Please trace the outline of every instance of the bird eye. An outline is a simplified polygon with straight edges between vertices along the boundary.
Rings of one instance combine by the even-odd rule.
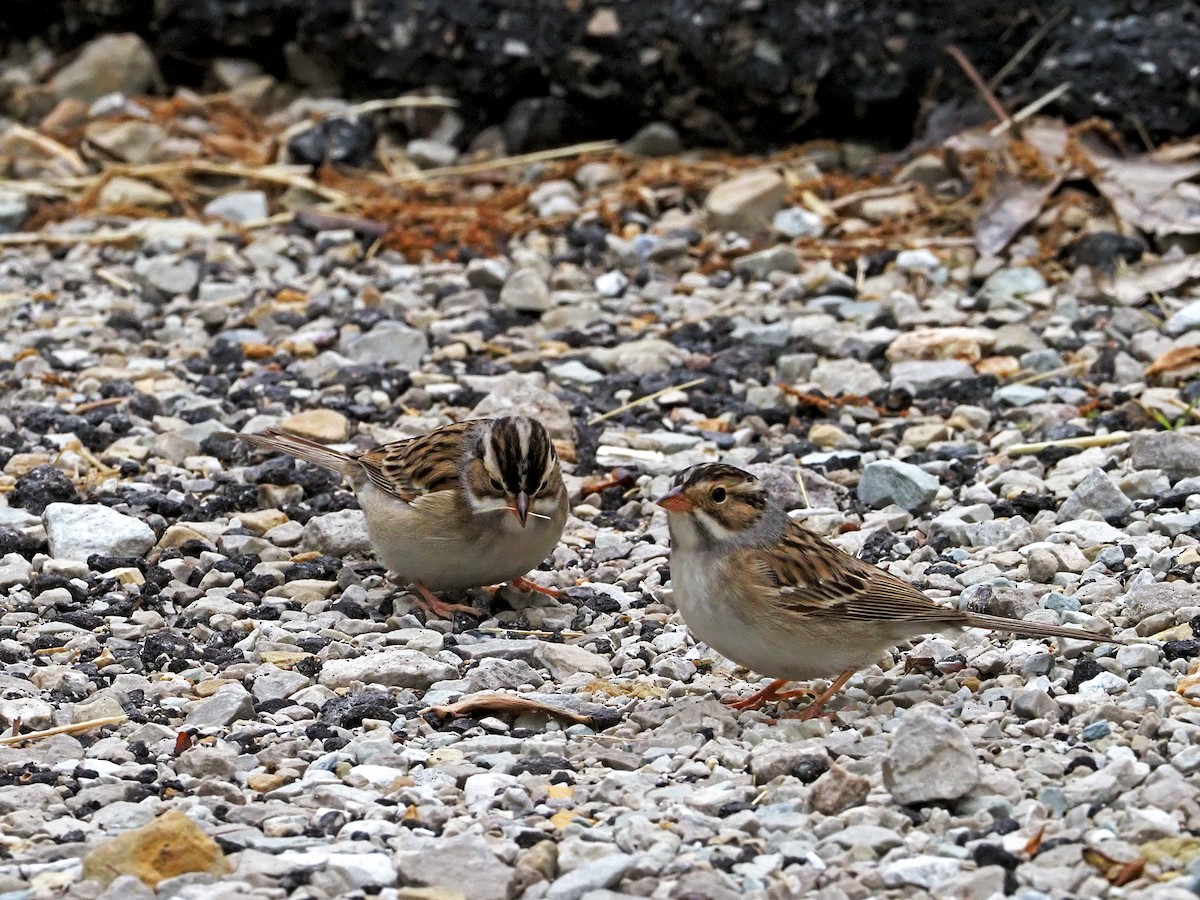
[[[493,489],[499,492],[503,492],[505,488],[504,484],[498,479],[494,477],[490,477],[490,484]]]
[[[721,487],[718,487],[713,489],[711,496],[714,502],[721,503],[725,501],[727,497],[727,492],[725,488]]]

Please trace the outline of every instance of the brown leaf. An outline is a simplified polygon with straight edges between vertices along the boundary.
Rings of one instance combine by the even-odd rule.
[[[537,700],[510,694],[481,694],[468,697],[454,704],[430,707],[428,710],[444,717],[465,716],[480,712],[489,713],[521,713],[534,712],[567,719],[575,723],[588,725],[592,724],[592,717],[561,707]]]
[[[1047,827],[1044,823],[1035,834],[1029,839],[1024,848],[1024,853],[1030,857],[1036,856],[1040,848]]]
[[[1200,364],[1200,346],[1174,347],[1161,355],[1145,370],[1144,377],[1149,380],[1165,373]]]
[[[1138,878],[1142,873],[1146,864],[1146,858],[1140,857],[1131,861],[1122,861],[1114,859],[1098,849],[1091,847],[1085,847],[1082,852],[1083,859],[1100,873],[1104,878],[1117,887],[1123,886]]]

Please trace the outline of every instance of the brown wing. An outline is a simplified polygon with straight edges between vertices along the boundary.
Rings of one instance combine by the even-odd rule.
[[[768,548],[752,548],[735,552],[724,564],[734,580],[755,579],[765,598],[777,609],[802,618],[834,618],[864,621],[929,621],[950,624],[967,621],[966,614],[934,602],[908,583],[850,555],[792,520],[782,540]]]
[[[471,420],[440,427],[425,435],[376,447],[358,456],[357,460],[372,483],[381,489],[407,502],[412,502],[421,496],[452,488],[459,477],[459,467],[464,443],[470,432],[484,420]]]

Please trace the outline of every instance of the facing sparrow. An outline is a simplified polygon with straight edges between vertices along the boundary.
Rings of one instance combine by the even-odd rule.
[[[556,452],[543,425],[530,418],[520,416],[473,420],[447,425],[419,437],[387,444],[361,453],[344,453],[278,429],[236,436],[261,448],[283,452],[347,476],[363,509],[369,538],[381,562],[400,579],[413,584],[426,608],[445,618],[456,611],[477,612],[472,607],[444,602],[434,592],[511,582],[517,587],[553,593],[522,578],[551,553],[562,535],[567,515],[567,496]]]
[[[815,698],[799,715],[800,719],[815,716],[855,671],[873,663],[884,650],[917,635],[955,628],[978,627],[1038,637],[1068,637],[1115,643],[1122,642],[1098,633],[962,611],[940,605],[903,580],[846,553],[786,515],[753,475],[729,465],[701,464],[678,474],[673,488],[657,502],[668,511],[671,542],[670,567],[675,603],[692,633],[736,663],[776,679],[767,688],[733,705],[737,709],[757,708],[772,700],[808,694]],[[807,690],[779,692],[787,682],[837,676],[822,694]]]

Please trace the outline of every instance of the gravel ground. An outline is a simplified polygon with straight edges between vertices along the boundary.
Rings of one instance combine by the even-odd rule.
[[[0,252],[4,397],[0,426],[6,505],[0,506],[0,730],[7,735],[126,715],[127,721],[0,747],[0,897],[152,897],[137,871],[164,897],[614,898],[1193,897],[1200,888],[1199,687],[1200,437],[1186,423],[1200,382],[1146,381],[1146,366],[1170,349],[1200,343],[1200,307],[1181,290],[1143,307],[1107,299],[1099,276],[1028,264],[1021,242],[1004,259],[978,258],[962,247],[883,254],[848,272],[782,245],[739,259],[732,272],[695,270],[701,216],[672,215],[615,236],[593,223],[515,242],[506,258],[414,265],[387,251],[370,256],[348,231],[211,237],[171,220],[147,220],[139,246],[32,246]],[[779,708],[737,715],[722,704],[761,683],[692,640],[670,603],[666,522],[652,502],[679,468],[717,458],[756,470],[808,525],[954,605],[1045,622],[1108,626],[1133,643],[1120,647],[964,633],[915,642],[852,678],[830,721],[772,721]],[[481,616],[429,621],[372,559],[353,494],[331,474],[214,436],[274,422],[327,441],[362,447],[511,407],[542,418],[569,460],[572,513],[562,544],[533,580],[568,590],[562,602],[510,591],[465,593]],[[733,231],[766,213],[785,236],[821,226],[811,212],[786,208],[768,176],[715,189],[706,214]],[[577,211],[577,184],[551,181],[529,199],[545,213]],[[180,876],[146,849],[186,846],[196,861]],[[596,415],[695,378],[703,380],[592,424]],[[626,484],[588,491],[615,466],[629,470]],[[266,208],[263,197],[224,197],[226,210]]]

